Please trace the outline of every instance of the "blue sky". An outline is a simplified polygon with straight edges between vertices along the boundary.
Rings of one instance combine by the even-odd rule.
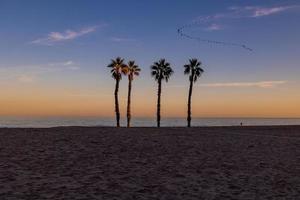
[[[168,85],[172,88],[183,87],[186,83],[186,78],[182,73],[182,65],[186,63],[188,59],[193,57],[198,58],[203,62],[205,73],[200,81],[199,90],[208,95],[213,89],[217,93],[230,93],[236,96],[237,101],[245,91],[252,95],[259,95],[266,92],[276,93],[276,89],[286,91],[291,99],[296,99],[300,96],[291,96],[295,91],[299,91],[299,83],[298,79],[300,71],[299,65],[300,39],[300,2],[295,0],[277,1],[178,1],[127,1],[59,0],[44,1],[34,0],[23,1],[11,0],[0,0],[0,69],[1,74],[0,81],[5,89],[14,88],[16,93],[22,90],[34,91],[34,88],[45,93],[64,88],[61,92],[72,91],[75,95],[93,98],[93,94],[100,93],[110,95],[113,87],[113,83],[105,66],[109,63],[110,59],[119,56],[129,59],[134,59],[142,67],[142,73],[136,89],[141,95],[147,91],[155,92],[155,82],[151,79],[149,66],[155,61],[163,57],[170,61],[175,71],[175,75]],[[253,53],[242,48],[218,45],[213,45],[182,37],[177,34],[177,29],[182,26],[196,22],[198,24],[184,30],[186,34],[212,40],[245,44],[253,49]],[[172,102],[173,95],[166,95]],[[222,115],[221,111],[215,115]],[[9,101],[7,97],[3,102]]]

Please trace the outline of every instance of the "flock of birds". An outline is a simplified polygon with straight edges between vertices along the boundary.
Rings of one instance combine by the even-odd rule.
[[[242,48],[245,50],[249,51],[253,51],[253,49],[244,44],[235,43],[229,42],[220,41],[208,39],[206,39],[199,37],[193,36],[185,32],[185,29],[195,27],[193,26],[197,26],[196,22],[191,24],[185,25],[177,29],[177,33],[182,37],[183,37],[201,42],[207,43],[215,45],[232,46]]]

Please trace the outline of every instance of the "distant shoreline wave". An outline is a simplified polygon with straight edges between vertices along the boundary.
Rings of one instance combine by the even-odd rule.
[[[115,126],[115,118],[91,117],[48,117],[36,118],[32,117],[28,118],[24,117],[0,117],[0,127],[5,128],[46,128],[55,127],[78,126],[101,127],[111,127]],[[285,125],[300,125],[300,118],[192,118],[192,126],[239,126],[241,123],[245,126],[252,126]],[[132,127],[156,127],[156,118],[137,117],[132,119]],[[163,118],[160,124],[164,127],[186,127],[186,118]],[[127,124],[125,119],[121,121],[121,125],[124,126]]]

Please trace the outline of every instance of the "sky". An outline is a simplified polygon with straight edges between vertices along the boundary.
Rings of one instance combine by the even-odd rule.
[[[135,60],[142,70],[140,76],[134,79],[132,93],[132,115],[138,117],[155,117],[157,93],[157,84],[150,75],[150,67],[154,61],[164,58],[169,62],[175,73],[167,83],[163,82],[162,95],[162,115],[166,117],[185,117],[187,108],[188,77],[183,74],[183,67],[191,57],[201,60],[204,73],[194,86],[192,104],[193,117],[300,117],[300,69],[299,65],[300,39],[300,2],[296,0],[266,0],[222,1],[212,0],[202,1],[194,0],[180,1],[154,0],[150,1],[132,0],[125,1],[77,0],[53,0],[49,1],[29,0],[0,0],[0,116],[96,116],[109,117],[114,116],[114,99],[113,95],[115,83],[107,66],[111,59],[121,56],[126,61]],[[123,77],[120,87],[120,97],[121,115],[125,117],[128,79]],[[182,36],[176,31],[182,27],[184,34],[197,38],[244,45],[254,50],[250,51],[238,46],[234,46],[208,43]]]

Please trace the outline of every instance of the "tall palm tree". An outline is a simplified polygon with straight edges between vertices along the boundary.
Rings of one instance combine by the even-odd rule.
[[[138,65],[135,64],[135,61],[129,61],[125,69],[126,73],[128,77],[128,91],[127,108],[127,127],[130,127],[131,115],[130,106],[131,108],[131,94],[132,82],[135,76],[138,76],[141,70]]]
[[[189,64],[184,65],[184,74],[189,75],[190,87],[189,85],[188,103],[187,120],[187,126],[190,127],[191,127],[191,100],[193,87],[193,83],[197,81],[197,80],[201,75],[204,71],[201,67],[202,63],[196,59],[190,59],[189,62]]]
[[[114,60],[115,59],[112,59],[110,64],[107,67],[111,68],[111,71],[110,71],[113,78],[116,80],[114,96],[115,98],[115,109],[116,117],[117,127],[120,127],[120,117],[119,104],[118,97],[119,83],[122,77],[122,73],[125,73],[125,69],[126,65],[122,62],[124,62],[124,59],[118,57]]]
[[[161,59],[157,62],[153,62],[155,63],[151,66],[151,74],[155,79],[158,83],[158,91],[157,96],[158,94],[157,105],[157,127],[160,127],[160,118],[161,120],[160,111],[161,91],[162,80],[168,81],[170,77],[173,73],[173,71],[170,65],[171,64],[165,61],[167,60],[163,59]]]

